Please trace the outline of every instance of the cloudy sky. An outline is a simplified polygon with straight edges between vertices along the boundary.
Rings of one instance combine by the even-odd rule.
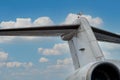
[[[86,17],[91,25],[114,32],[119,34],[120,32],[120,1],[106,0],[105,1],[101,0],[57,0],[59,1],[53,0],[4,0],[0,0],[0,28],[14,28],[36,26],[63,24],[72,24],[72,23],[77,17],[76,13],[82,12],[84,17]],[[60,37],[19,37],[15,36],[9,37],[11,36],[4,37],[6,36],[0,36],[0,80],[63,80],[74,71],[74,67],[73,67],[69,49],[67,43],[67,42],[62,41]],[[120,57],[119,51],[120,53],[120,45],[114,44],[104,43],[99,42],[104,54],[107,59],[115,59],[120,60],[119,55]]]

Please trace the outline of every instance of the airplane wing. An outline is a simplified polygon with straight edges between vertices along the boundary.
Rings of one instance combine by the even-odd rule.
[[[0,36],[59,36],[69,33],[73,31],[76,31],[79,26],[80,25],[57,25],[55,26],[45,26],[35,27],[21,28],[7,29],[0,29]]]
[[[20,28],[6,29],[0,29],[0,36],[61,36],[65,34],[66,34],[73,32],[78,30],[76,29],[78,29],[80,25],[76,25],[77,24],[73,25],[63,25],[49,26],[32,27],[24,28]],[[120,43],[120,35],[112,33],[113,32],[109,32],[101,29],[96,28],[91,26],[92,29],[95,35],[97,40],[102,41],[117,43]]]
[[[100,29],[93,27],[92,28],[92,29],[95,35],[97,40],[100,41],[110,42],[115,43],[120,43],[120,35],[110,32]]]

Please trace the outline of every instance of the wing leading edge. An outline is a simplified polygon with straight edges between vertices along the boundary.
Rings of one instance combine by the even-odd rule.
[[[80,25],[59,25],[55,26],[50,26],[36,27],[21,28],[7,29],[0,29],[0,36],[60,36],[71,33],[72,32],[76,32]],[[91,27],[95,35],[97,40],[102,41],[117,43],[120,43],[120,35],[110,32],[100,29],[93,27]]]

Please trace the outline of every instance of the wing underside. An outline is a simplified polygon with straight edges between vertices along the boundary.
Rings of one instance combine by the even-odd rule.
[[[72,32],[78,31],[76,30],[78,29],[80,25],[58,25],[56,26],[50,26],[36,27],[21,28],[7,29],[0,29],[0,36],[60,36],[71,33]],[[117,43],[120,43],[120,35],[112,33],[113,32],[110,32],[100,29],[93,27],[91,27],[95,35],[97,40],[102,41]]]

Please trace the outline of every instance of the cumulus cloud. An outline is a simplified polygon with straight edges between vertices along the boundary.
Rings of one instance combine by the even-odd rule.
[[[57,65],[67,65],[72,64],[72,58],[66,58],[62,60],[60,59],[57,60]]]
[[[35,26],[39,26],[42,25],[40,26],[49,25],[53,25],[54,24],[52,20],[48,17],[40,17],[34,21],[33,24]]]
[[[31,18],[16,18],[16,21],[2,21],[0,24],[0,28],[15,28],[28,27],[42,26],[45,25],[50,25],[54,24],[52,20],[48,17],[40,17],[38,18],[34,21],[32,22]]]
[[[49,61],[47,58],[43,57],[42,56],[39,60],[40,63],[45,63]]]
[[[3,28],[14,28],[15,24],[15,22],[13,21],[3,21],[0,23],[0,27]]]
[[[93,17],[90,15],[83,15],[80,17],[84,17],[89,21],[90,25],[97,27],[99,27],[103,24],[103,20],[99,17]],[[76,14],[71,13],[69,14],[68,15],[66,18],[64,23],[62,24],[71,24],[77,19],[78,15]]]
[[[40,17],[38,18],[34,21],[32,22],[31,18],[16,18],[16,21],[2,21],[0,24],[0,28],[6,29],[7,28],[15,28],[28,27],[33,27],[46,25],[50,25],[54,24],[52,20],[48,17]],[[23,40],[34,40],[39,38],[33,37],[20,37],[6,36],[0,36],[0,43],[9,42],[10,42],[16,39],[17,38],[18,39],[19,38]]]
[[[0,67],[14,68],[14,67],[18,68],[19,67],[23,67],[27,68],[28,67],[32,67],[33,65],[33,63],[31,62],[25,62],[13,61],[11,62],[7,60],[9,60],[9,56],[8,53],[1,51],[0,54]]]
[[[27,62],[19,62],[15,61],[13,62],[0,62],[0,67],[15,68],[22,67],[28,68],[26,67],[32,67],[33,65],[33,63],[31,62],[25,63]]]
[[[16,21],[3,21],[0,23],[0,27],[3,28],[15,28],[24,27],[28,27],[32,26],[31,18],[16,18]]]
[[[87,18],[87,19],[91,25],[95,27],[99,27],[103,24],[103,20],[99,17],[97,17],[93,18],[92,16],[88,15],[83,15],[81,16]]]
[[[53,46],[54,47],[50,49],[38,48],[38,52],[43,54],[44,55],[59,55],[64,54],[69,52],[68,48],[68,44],[66,43],[58,43],[60,44],[56,44]]]
[[[31,18],[17,18],[15,23],[14,27],[18,28],[19,27],[28,27],[32,26]]]
[[[119,44],[109,43],[103,42],[99,42],[99,44],[106,58],[111,58],[109,59],[117,58],[115,59],[119,58],[118,59],[120,58],[116,56],[119,55],[119,53],[118,53],[120,50],[120,45]],[[113,53],[114,51],[114,55]],[[117,51],[117,52],[116,53],[116,51]]]
[[[66,58],[64,59],[58,59],[55,65],[49,66],[49,68],[58,69],[62,69],[71,68],[73,66],[72,59],[73,58]],[[71,67],[70,68],[70,66],[71,66]]]
[[[68,14],[64,22],[64,24],[71,24],[77,19],[78,15],[76,14],[75,14],[72,13]]]
[[[13,41],[15,38],[15,36],[0,36],[0,43],[4,43]]]
[[[0,52],[0,61],[3,61],[8,59],[8,53],[4,52]]]
[[[111,50],[120,49],[120,45],[118,44],[111,43],[99,42],[99,43],[102,49],[103,48],[107,50]]]

